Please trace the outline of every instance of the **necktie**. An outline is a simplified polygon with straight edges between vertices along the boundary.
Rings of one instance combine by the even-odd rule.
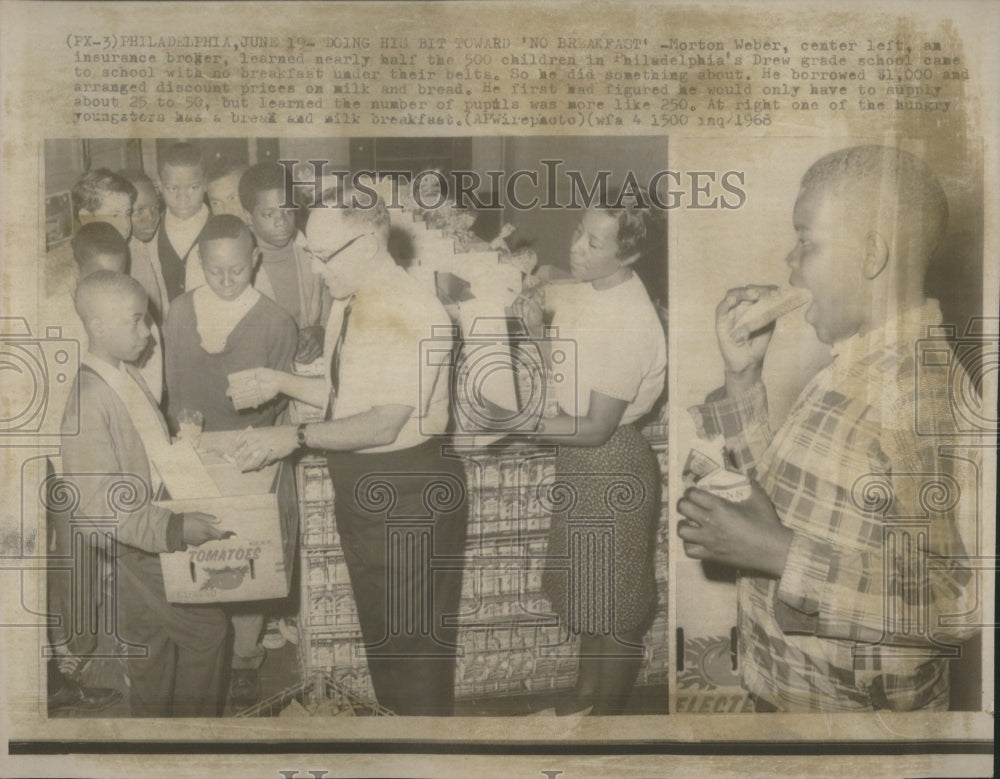
[[[352,297],[345,309],[340,330],[333,352],[331,366],[331,385],[335,395],[339,390],[339,377],[341,353],[347,330],[350,316],[352,309],[354,300]]]

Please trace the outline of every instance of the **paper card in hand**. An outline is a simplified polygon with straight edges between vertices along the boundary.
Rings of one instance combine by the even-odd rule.
[[[267,400],[263,395],[259,384],[256,379],[256,372],[254,368],[233,373],[228,376],[229,386],[227,393],[230,397],[236,410],[242,410],[259,406]]]

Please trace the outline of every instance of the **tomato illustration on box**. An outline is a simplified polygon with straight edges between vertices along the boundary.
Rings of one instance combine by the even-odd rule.
[[[200,511],[215,515],[220,528],[229,534],[227,538],[209,542],[183,551],[160,555],[167,600],[177,603],[206,603],[255,600],[285,597],[289,592],[298,532],[297,505],[292,467],[280,464],[249,474],[241,474],[232,464],[208,461],[206,468],[223,493],[222,497],[171,500],[162,493],[156,502],[175,512]]]

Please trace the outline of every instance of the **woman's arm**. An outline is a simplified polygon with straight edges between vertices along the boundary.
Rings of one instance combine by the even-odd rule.
[[[590,401],[587,415],[582,417],[563,415],[552,418],[543,418],[539,424],[538,433],[527,438],[533,443],[552,445],[564,444],[571,446],[596,447],[605,444],[618,428],[628,403],[593,390],[590,394]]]
[[[326,380],[321,377],[314,377],[300,376],[285,372],[278,373],[278,391],[286,396],[291,397],[318,408],[325,408],[329,400],[330,388]]]

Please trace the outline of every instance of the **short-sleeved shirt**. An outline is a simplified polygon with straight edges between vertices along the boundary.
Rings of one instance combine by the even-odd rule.
[[[419,445],[434,436],[443,434],[447,429],[450,368],[439,361],[426,359],[429,345],[438,355],[450,349],[450,319],[438,299],[403,269],[394,265],[387,265],[374,271],[354,296],[339,360],[339,392],[333,400],[332,419],[342,419],[384,405],[406,405],[415,409],[393,443],[359,450],[368,453],[395,451]],[[327,325],[324,353],[329,377],[334,348],[340,332],[348,300],[336,300],[333,305]]]
[[[555,397],[563,412],[577,416],[587,416],[591,390],[628,402],[620,424],[632,423],[649,411],[663,392],[666,378],[666,347],[663,326],[640,279],[634,274],[624,282],[608,289],[596,290],[590,283],[546,287],[547,304],[554,310],[553,324],[559,340],[575,348],[576,368],[575,382],[571,374],[554,384]]]

